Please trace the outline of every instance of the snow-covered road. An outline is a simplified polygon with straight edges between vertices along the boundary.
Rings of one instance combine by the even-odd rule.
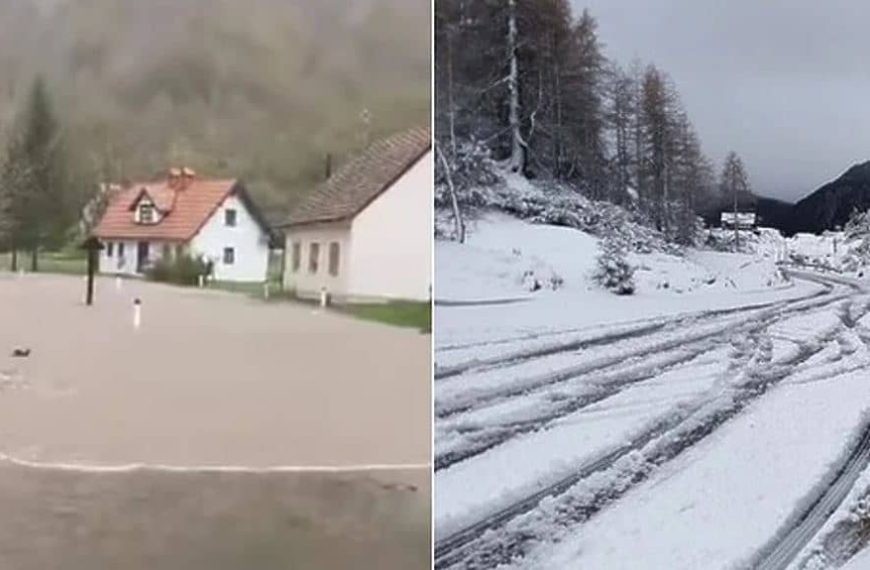
[[[868,461],[864,450],[865,410],[870,409],[870,330],[866,326],[870,295],[856,283],[840,278],[794,272],[794,276],[817,285],[759,302],[586,329],[568,329],[493,335],[478,343],[436,338],[436,568],[490,568],[505,564],[518,568],[722,568],[745,565],[784,568],[805,559],[800,555],[839,507]]]

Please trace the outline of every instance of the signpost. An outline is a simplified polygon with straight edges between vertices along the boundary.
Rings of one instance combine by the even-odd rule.
[[[87,268],[86,291],[86,305],[93,305],[94,282],[94,278],[98,265],[98,259],[99,253],[104,247],[97,238],[92,236],[86,239],[81,248],[87,251]]]

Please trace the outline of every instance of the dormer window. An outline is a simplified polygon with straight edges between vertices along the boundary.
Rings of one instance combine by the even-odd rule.
[[[138,206],[138,222],[142,224],[151,224],[156,223],[156,218],[154,205],[149,203],[143,203]]]

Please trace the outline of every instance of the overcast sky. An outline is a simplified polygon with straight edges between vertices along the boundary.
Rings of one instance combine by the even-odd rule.
[[[609,57],[625,64],[636,58],[656,64],[672,76],[708,154],[718,164],[730,148],[738,152],[745,161],[756,193],[794,201],[842,173],[853,163],[870,160],[870,4],[856,0],[607,0],[571,0],[577,14],[586,6],[599,22],[599,36]]]

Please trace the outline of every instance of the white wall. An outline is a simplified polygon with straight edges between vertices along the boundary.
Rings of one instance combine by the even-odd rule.
[[[269,249],[268,237],[239,198],[235,196],[229,196],[190,242],[190,254],[195,255],[202,255],[214,261],[214,276],[216,280],[245,282],[260,282],[266,280],[268,271]],[[224,213],[226,209],[235,209],[237,213],[236,227],[225,226]],[[231,265],[223,264],[223,251],[225,247],[233,247],[235,251],[235,262]]]
[[[284,256],[284,288],[294,290],[302,296],[318,296],[324,286],[330,294],[342,297],[347,294],[350,252],[349,227],[348,223],[335,223],[296,227],[287,230]],[[329,274],[329,245],[333,242],[339,242],[339,269],[337,277]],[[313,241],[320,244],[319,266],[316,274],[309,273],[309,261],[310,245]],[[296,241],[301,244],[300,265],[298,271],[293,271],[293,245]]]
[[[102,240],[103,248],[100,253],[99,264],[99,271],[104,274],[125,275],[137,275],[138,255],[138,246],[139,240]],[[164,241],[151,241],[149,243],[149,261],[154,262],[162,257]],[[119,246],[122,242],[124,246],[124,256],[123,264],[119,254]],[[108,245],[111,241],[112,245],[112,256],[108,256]],[[175,251],[176,243],[170,243],[171,251]]]
[[[137,259],[137,241],[123,240],[103,240],[102,243],[105,248],[101,250],[99,260],[99,272],[107,274],[136,275]],[[119,253],[119,244],[124,243],[124,250],[123,263]],[[112,257],[108,256],[108,246],[109,241],[113,243],[112,250]]]
[[[382,297],[419,300],[429,300],[431,287],[433,184],[433,156],[431,150],[423,157],[391,187],[354,218],[351,231],[351,247],[349,294],[359,297]]]

